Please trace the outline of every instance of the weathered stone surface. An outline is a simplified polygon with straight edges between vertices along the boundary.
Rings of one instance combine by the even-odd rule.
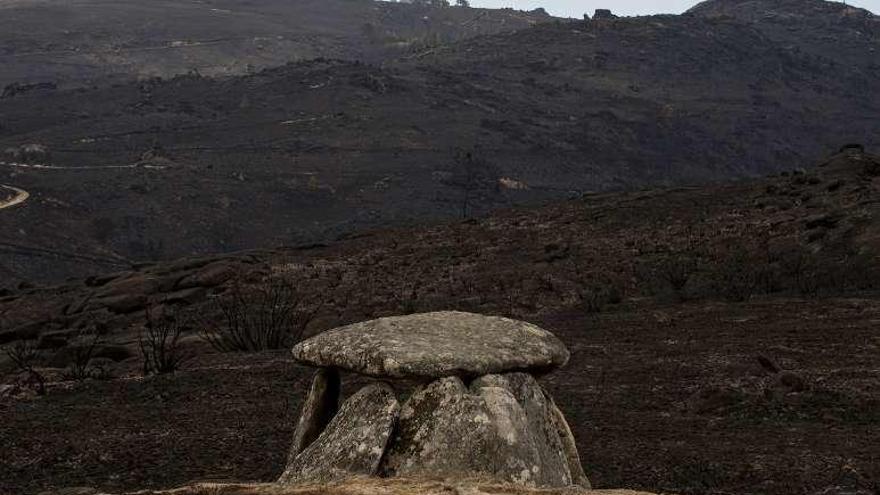
[[[298,422],[295,430],[292,444],[288,459],[289,463],[294,461],[295,457],[317,439],[338,412],[341,388],[341,379],[338,371],[334,369],[323,368],[318,370],[313,379],[309,393],[303,404]]]
[[[531,375],[524,373],[512,373],[503,375],[487,375],[476,380],[470,385],[473,391],[488,387],[499,387],[511,392],[525,415],[529,431],[538,454],[540,471],[534,477],[538,486],[565,486],[573,484],[573,480],[568,459],[551,406],[542,388]]]
[[[549,411],[540,409],[545,403],[539,387],[537,393],[542,396],[535,401],[534,383],[516,374],[511,385],[505,377],[484,377],[474,382],[469,390],[458,377],[443,378],[418,389],[402,407],[397,433],[390,446],[380,471],[387,476],[422,477],[487,477],[528,486],[571,486],[568,462],[553,424],[548,422]],[[524,407],[517,398],[518,394],[528,404]]]
[[[567,349],[554,335],[532,324],[500,317],[493,317],[461,312],[436,312],[404,316],[382,318],[334,329],[300,343],[293,350],[294,358],[303,363],[320,367],[337,367],[372,376],[393,378],[414,377],[474,376],[511,371],[548,371],[564,365],[570,357]]]
[[[399,405],[392,389],[387,384],[373,384],[362,389],[343,404],[340,410],[320,436],[291,461],[277,482],[283,485],[330,482],[357,476],[368,476],[376,474],[381,459],[399,412]]]
[[[584,470],[582,464],[574,436],[563,414],[550,397],[546,395],[553,418],[553,423],[556,428],[563,447],[566,457],[573,484],[587,489],[591,489],[591,483]]]

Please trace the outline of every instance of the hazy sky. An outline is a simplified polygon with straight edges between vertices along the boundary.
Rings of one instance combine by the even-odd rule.
[[[511,7],[519,9],[528,10],[538,7],[544,7],[549,13],[560,16],[581,17],[585,12],[591,15],[596,8],[609,8],[615,13],[621,15],[639,15],[659,13],[681,13],[700,1],[698,0],[541,0],[471,0],[471,6],[492,7]],[[853,0],[846,3],[868,9],[876,14],[880,14],[880,0]]]

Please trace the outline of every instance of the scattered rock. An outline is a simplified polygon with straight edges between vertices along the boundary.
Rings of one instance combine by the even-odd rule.
[[[29,340],[36,339],[44,328],[46,328],[49,323],[46,321],[36,321],[36,322],[25,324],[6,331],[0,331],[0,345],[6,344],[18,340]]]
[[[778,374],[781,370],[780,366],[771,358],[767,356],[763,355],[757,355],[756,358],[757,361],[764,370],[772,374]]]
[[[120,362],[135,357],[136,354],[129,348],[123,345],[105,344],[98,344],[93,351],[93,358],[104,358],[116,362]]]
[[[776,382],[776,386],[791,392],[802,392],[807,388],[805,379],[800,375],[790,371],[786,371],[779,374]]]
[[[170,289],[167,282],[163,278],[155,276],[142,274],[135,274],[129,277],[121,279],[117,279],[104,285],[96,295],[97,298],[113,297],[123,295],[150,295],[160,291]]]
[[[415,377],[472,376],[513,371],[545,372],[567,364],[569,354],[562,342],[549,332],[531,324],[500,317],[493,317],[461,312],[436,312],[404,316],[383,318],[354,324],[329,331],[300,343],[293,350],[294,357],[300,362],[319,367],[337,367],[371,376],[393,378]]]
[[[128,276],[132,274],[132,272],[117,272],[104,275],[91,276],[87,278],[84,282],[86,286],[91,287],[101,287],[115,280]]]
[[[277,483],[287,485],[329,482],[359,476],[375,475],[399,411],[399,405],[392,389],[387,384],[373,384],[362,389],[343,404],[340,410],[320,436],[289,463]]]
[[[714,387],[701,390],[692,395],[687,402],[687,409],[694,413],[699,414],[714,413],[721,412],[739,404],[744,400],[744,395],[740,392],[731,388],[716,388]]]
[[[68,339],[66,336],[55,334],[46,334],[40,336],[37,343],[37,349],[43,350],[50,349],[58,349],[68,345]]]
[[[825,214],[820,214],[809,217],[805,220],[805,225],[807,229],[813,229],[821,227],[823,228],[832,229],[836,227],[838,223],[842,218],[843,215],[823,213]]]
[[[85,309],[87,311],[101,309],[105,308],[114,313],[121,314],[125,314],[144,309],[147,304],[147,296],[143,294],[134,293],[136,294],[123,294],[91,300],[87,305]]]
[[[203,287],[191,287],[193,288],[184,289],[162,295],[162,299],[163,303],[170,304],[181,304],[190,305],[205,299],[207,295],[207,289]]]
[[[232,278],[236,272],[235,268],[228,263],[224,262],[218,262],[206,266],[201,270],[195,273],[185,277],[178,282],[176,288],[183,289],[197,287],[215,287],[220,285]]]
[[[14,395],[19,394],[21,390],[19,386],[15,384],[0,384],[0,398],[16,396]]]
[[[167,264],[161,265],[162,273],[185,272],[201,268],[209,264],[216,262],[218,258],[188,258],[171,262]]]

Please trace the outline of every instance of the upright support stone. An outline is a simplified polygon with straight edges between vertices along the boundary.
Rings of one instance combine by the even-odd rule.
[[[361,476],[372,476],[376,474],[399,413],[399,405],[392,388],[385,383],[368,385],[343,403],[338,413],[331,421],[317,439],[296,456],[287,466],[277,483],[283,485],[326,483]]]
[[[572,485],[567,458],[555,426],[550,421],[551,415],[539,386],[527,374],[512,374],[509,381],[504,375],[484,376],[474,381],[469,390],[457,376],[443,378],[419,388],[403,406],[396,436],[392,441],[380,472],[386,476],[421,477],[443,476],[448,477],[488,477],[527,486],[562,487]]]
[[[292,462],[295,457],[317,439],[338,412],[341,389],[341,380],[338,370],[331,368],[321,368],[316,372],[308,395],[302,406],[298,422],[294,434],[292,443],[288,457],[288,463]]]
[[[567,458],[569,469],[571,473],[573,484],[580,486],[587,489],[591,489],[591,483],[584,471],[577,448],[575,440],[570,428],[562,412],[555,403],[550,395],[545,392],[545,395],[548,401],[553,417],[553,422],[557,429]]]
[[[470,388],[474,393],[493,387],[499,387],[508,391],[515,399],[525,415],[530,436],[532,437],[539,459],[539,471],[533,474],[532,478],[538,486],[567,486],[573,484],[573,478],[569,468],[567,453],[555,423],[555,418],[551,408],[552,403],[534,377],[526,373],[515,372],[501,375],[486,375],[471,383]]]

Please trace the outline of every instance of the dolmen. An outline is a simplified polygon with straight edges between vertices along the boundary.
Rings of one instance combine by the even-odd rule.
[[[563,343],[549,332],[531,324],[510,319],[459,312],[438,312],[376,319],[331,330],[295,345],[292,353],[298,362],[318,368],[297,424],[287,465],[277,483],[284,485],[323,484],[355,477],[384,477],[488,479],[534,487],[591,487],[579,460],[574,438],[561,411],[535,378],[565,365],[570,355]],[[341,403],[341,370],[376,379]]]

